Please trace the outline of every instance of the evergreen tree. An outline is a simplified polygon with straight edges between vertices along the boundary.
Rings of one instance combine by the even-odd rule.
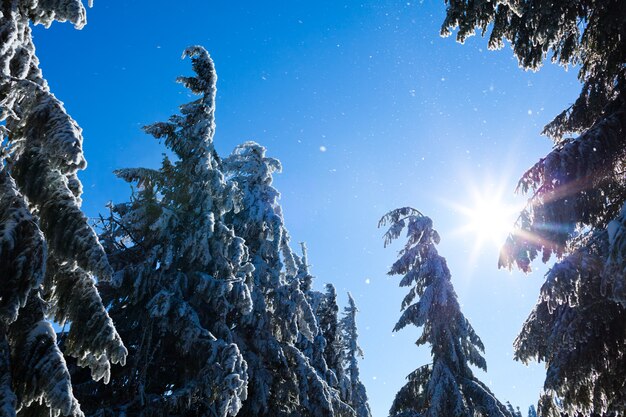
[[[223,160],[223,168],[227,177],[236,183],[241,193],[241,209],[236,212],[232,211],[227,214],[227,222],[232,224],[236,235],[244,239],[248,248],[251,262],[254,266],[253,279],[249,284],[253,306],[252,313],[244,317],[241,324],[235,330],[235,338],[248,365],[249,382],[247,399],[243,403],[238,416],[280,415],[281,401],[274,396],[281,385],[293,383],[288,379],[289,371],[286,358],[281,343],[273,331],[272,298],[276,288],[280,287],[284,279],[281,275],[282,271],[281,251],[284,241],[282,233],[284,229],[278,201],[279,194],[271,185],[273,172],[280,171],[281,167],[278,160],[265,157],[265,149],[256,143],[248,142],[237,147],[228,158]]]
[[[521,411],[520,411],[519,407],[515,408],[507,401],[506,405],[507,409],[512,417],[522,417]]]
[[[519,182],[518,191],[531,194],[528,205],[521,214],[514,231],[505,243],[500,260],[500,266],[530,271],[532,262],[540,253],[544,263],[556,254],[557,262],[547,275],[537,303],[515,342],[516,358],[526,362],[533,360],[546,361],[547,373],[538,413],[543,416],[616,413],[623,414],[626,410],[626,390],[623,385],[623,371],[626,367],[626,331],[624,217],[626,186],[623,173],[625,150],[626,102],[626,8],[623,1],[562,0],[543,2],[529,0],[482,2],[464,1],[448,1],[447,17],[443,25],[442,34],[449,34],[452,28],[458,27],[457,39],[462,42],[478,27],[485,33],[490,30],[489,47],[498,48],[508,39],[522,67],[537,70],[551,50],[553,61],[565,66],[578,65],[582,90],[577,100],[544,128],[543,133],[554,140],[554,149],[527,171]]]
[[[311,386],[314,390],[317,406],[307,401],[306,415],[322,416],[327,415],[354,417],[355,411],[342,398],[342,393],[339,388],[337,377],[334,371],[329,368],[325,358],[327,342],[320,327],[320,318],[329,316],[325,313],[326,294],[316,291],[312,289],[313,279],[309,269],[306,245],[302,242],[302,257],[296,257],[298,271],[295,277],[287,277],[305,295],[305,299],[311,309],[314,327],[310,328],[309,335],[300,334],[297,341],[296,346],[301,354],[297,373],[303,375],[299,378],[303,380],[306,375],[303,371],[309,372],[308,380],[315,381],[315,385]],[[327,411],[322,410],[320,406],[326,407]],[[311,385],[307,382],[304,386]]]
[[[72,323],[64,341],[65,354],[75,358],[80,366],[90,367],[92,379],[109,381],[110,362],[124,364],[127,353],[104,307],[94,284],[93,274],[101,281],[110,279],[111,269],[97,237],[80,208],[82,188],[76,172],[86,167],[82,146],[81,128],[66,112],[62,104],[50,91],[40,69],[29,24],[49,25],[54,21],[70,21],[78,30],[86,24],[85,10],[80,0],[61,0],[44,2],[11,0],[2,2],[0,9],[0,31],[2,42],[0,53],[0,155],[0,341],[0,416],[31,415],[64,415],[81,416],[82,412],[72,390],[69,373],[49,319]]]
[[[329,321],[332,320],[332,312],[328,310],[332,308],[328,303],[328,288],[326,294],[312,289],[313,277],[308,271],[308,265],[305,266],[306,273],[300,275],[299,279],[300,287],[311,307],[314,318],[314,326],[315,332],[312,338],[307,338],[302,335],[299,337],[298,346],[309,359],[313,367],[317,370],[327,383],[333,387],[337,387],[338,383],[336,373],[330,368],[326,359],[329,345],[324,333],[324,329],[328,333],[332,331]],[[303,246],[304,254],[307,247]],[[335,328],[337,316],[335,314]]]
[[[328,282],[325,286],[326,290],[316,313],[321,333],[325,341],[324,358],[329,370],[333,372],[341,390],[342,398],[346,398],[343,389],[345,375],[343,362],[345,357],[342,330],[338,315],[339,309],[335,287]]]
[[[350,293],[348,293],[348,306],[344,308],[344,316],[341,321],[341,332],[344,334],[342,340],[343,344],[346,379],[348,383],[348,398],[347,402],[352,406],[356,413],[356,417],[371,417],[371,413],[365,388],[360,379],[357,357],[364,357],[363,352],[357,342],[358,336],[356,321],[356,314],[358,311],[355,302]]]
[[[238,208],[237,188],[226,181],[213,146],[216,78],[213,62],[204,48],[195,46],[185,50],[182,57],[190,56],[195,76],[177,78],[179,82],[200,98],[180,106],[180,114],[172,116],[169,121],[146,126],[145,131],[164,142],[178,159],[173,163],[165,156],[160,169],[132,168],[115,171],[119,177],[138,186],[130,201],[112,206],[110,218],[106,221],[102,240],[116,274],[112,282],[103,284],[101,290],[111,315],[129,346],[131,361],[127,367],[114,369],[111,387],[104,388],[87,383],[77,385],[76,390],[88,413],[102,415],[166,415],[223,417],[236,415],[246,397],[248,377],[247,366],[234,341],[232,328],[252,309],[248,283],[253,269],[244,243],[224,221],[224,215]]]
[[[473,375],[470,364],[486,371],[486,362],[481,353],[484,349],[482,342],[462,313],[451,282],[451,275],[444,258],[439,255],[435,246],[441,240],[431,220],[413,208],[405,207],[391,211],[381,218],[379,227],[390,226],[384,236],[385,247],[399,237],[403,230],[407,230],[407,242],[399,253],[399,259],[392,265],[388,275],[402,275],[400,286],[411,287],[402,304],[402,314],[393,331],[397,331],[411,324],[423,329],[416,345],[430,344],[432,363],[418,368],[407,377],[408,382],[397,394],[390,411],[390,416],[415,417],[419,416],[434,417],[475,416],[510,417],[507,407],[497,400],[488,388]]]
[[[281,171],[280,161],[265,156],[266,149],[251,141],[238,146],[223,163],[226,174],[237,186],[241,192],[241,207],[239,211],[229,213],[226,219],[233,224],[236,234],[245,239],[255,269],[250,287],[254,305],[252,314],[245,317],[235,331],[236,339],[249,366],[249,395],[240,412],[239,416],[328,416],[339,415],[343,405],[337,394],[298,345],[299,340],[313,342],[321,336],[313,309],[297,278],[299,258],[293,254],[289,246],[289,238],[278,201],[280,194],[272,185],[272,173]]]

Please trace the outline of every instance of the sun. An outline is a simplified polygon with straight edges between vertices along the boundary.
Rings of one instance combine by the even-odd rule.
[[[498,251],[505,241],[507,236],[513,229],[515,220],[519,214],[521,207],[505,201],[502,189],[487,188],[480,190],[472,188],[468,199],[464,204],[454,203],[454,208],[460,216],[459,221],[462,225],[456,230],[459,234],[471,236],[473,243],[473,255],[477,256],[484,248],[490,251]]]
[[[475,235],[478,245],[489,243],[498,247],[503,244],[506,237],[513,227],[511,218],[517,210],[505,204],[497,195],[495,196],[477,198],[470,206],[461,208],[461,212],[465,219],[464,231]]]

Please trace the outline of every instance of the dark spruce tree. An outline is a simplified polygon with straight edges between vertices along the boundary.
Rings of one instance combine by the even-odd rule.
[[[90,368],[92,379],[109,381],[110,362],[124,364],[127,353],[102,303],[93,279],[95,274],[101,282],[110,278],[111,269],[97,237],[80,208],[82,187],[76,173],[87,166],[83,154],[81,129],[66,112],[61,102],[51,93],[39,67],[31,32],[31,24],[49,26],[54,21],[70,21],[78,30],[86,24],[85,10],[80,0],[62,0],[45,2],[12,0],[0,4],[0,32],[2,45],[0,55],[0,157],[0,416],[82,416],[82,412],[72,390],[69,373],[49,320],[72,323],[64,342],[64,354],[75,359],[80,366]]]
[[[337,301],[337,296],[335,287],[330,282],[325,285],[326,290],[320,302],[316,312],[321,333],[325,341],[324,354],[324,359],[330,371],[333,372],[341,392],[342,398],[347,398],[345,390],[346,376],[344,370],[344,360],[345,356],[342,329],[339,317],[339,307]]]
[[[200,416],[223,417],[236,415],[246,397],[248,378],[247,366],[235,342],[232,329],[252,307],[248,284],[253,269],[243,240],[224,221],[225,215],[238,208],[237,188],[226,181],[213,145],[216,79],[213,62],[204,48],[196,46],[185,49],[183,57],[190,56],[195,75],[177,78],[197,99],[180,107],[180,113],[163,122],[145,126],[146,132],[163,141],[178,159],[172,163],[166,156],[160,169],[132,168],[115,171],[119,177],[137,186],[129,202],[113,205],[101,238],[115,272],[113,280],[100,286],[103,299],[110,308],[109,313],[128,342],[130,360],[125,368],[116,367],[112,373],[110,386],[104,387],[87,382],[75,385],[75,390],[89,415],[170,416]]]
[[[537,303],[515,342],[516,358],[525,362],[534,360],[546,362],[547,372],[538,414],[545,417],[555,417],[564,412],[570,415],[626,413],[626,388],[623,383],[626,366],[626,231],[626,178],[623,174],[626,157],[626,3],[620,0],[596,1],[578,0],[534,1],[528,0],[481,2],[462,0],[449,1],[442,34],[450,34],[450,30],[458,27],[457,39],[462,42],[478,28],[489,33],[489,48],[501,48],[508,39],[522,68],[537,70],[550,52],[553,63],[578,66],[582,90],[577,100],[545,127],[543,132],[554,141],[554,149],[527,171],[519,182],[518,191],[530,194],[529,202],[502,250],[500,266],[530,271],[532,261],[540,255],[545,263],[555,254],[558,261],[547,275]]]
[[[344,309],[344,315],[340,323],[342,351],[342,359],[344,362],[344,371],[345,379],[340,380],[348,385],[344,390],[347,394],[347,401],[356,413],[356,417],[371,417],[371,412],[365,387],[360,379],[360,373],[358,365],[358,357],[364,357],[363,352],[358,343],[358,334],[356,322],[356,316],[358,309],[352,295],[348,292],[348,305]]]
[[[409,292],[402,302],[402,314],[393,331],[398,331],[410,324],[422,329],[422,333],[416,342],[418,346],[428,344],[431,350],[432,363],[422,366],[409,374],[407,383],[397,394],[390,411],[391,417],[511,417],[507,407],[498,401],[488,387],[477,379],[471,370],[470,364],[486,371],[486,362],[481,353],[484,349],[482,342],[468,321],[462,313],[451,282],[451,275],[444,258],[439,255],[436,248],[441,238],[433,227],[432,220],[409,206],[388,212],[379,222],[379,227],[389,226],[384,236],[385,246],[397,239],[405,229],[407,234],[407,241],[399,253],[399,257],[387,274],[401,276],[400,286],[410,287]]]
[[[507,401],[506,406],[509,412],[512,417],[523,417],[519,407],[515,408],[508,402]]]

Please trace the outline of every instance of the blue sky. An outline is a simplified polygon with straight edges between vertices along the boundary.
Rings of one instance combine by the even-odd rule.
[[[445,13],[444,1],[403,2],[271,1],[98,1],[88,12],[88,25],[80,32],[65,23],[35,30],[35,41],[42,68],[51,88],[83,128],[88,168],[80,175],[85,189],[83,207],[90,217],[104,211],[107,201],[121,202],[129,197],[130,187],[112,175],[114,168],[157,165],[165,148],[139,130],[142,125],[165,119],[191,98],[175,81],[176,76],[190,73],[190,62],[179,60],[183,48],[197,43],[207,47],[217,64],[218,80],[216,148],[225,156],[239,143],[252,139],[268,147],[268,154],[281,160],[285,171],[276,177],[286,221],[294,242],[306,241],[318,290],[331,281],[337,288],[343,305],[350,290],[359,306],[360,342],[366,354],[360,369],[375,417],[384,417],[407,374],[429,360],[428,348],[416,348],[417,328],[391,334],[405,290],[397,288],[398,278],[385,276],[398,247],[383,249],[382,231],[376,228],[379,217],[394,208],[410,204],[432,218],[443,239],[439,251],[447,258],[463,310],[485,343],[489,373],[480,375],[502,401],[509,401],[525,410],[536,401],[544,374],[543,365],[525,366],[513,361],[512,342],[535,302],[546,269],[539,264],[532,275],[497,270],[497,247],[492,244],[477,245],[476,233],[462,232],[468,221],[461,208],[476,206],[475,195],[500,196],[505,204],[524,203],[512,193],[521,174],[550,149],[550,140],[539,135],[543,125],[575,99],[580,88],[574,73],[549,64],[537,73],[520,71],[509,47],[497,52],[487,51],[485,38],[473,37],[464,45],[438,35]]]

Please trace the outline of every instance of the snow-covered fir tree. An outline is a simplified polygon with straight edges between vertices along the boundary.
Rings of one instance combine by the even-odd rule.
[[[355,411],[357,417],[371,417],[371,412],[365,387],[359,378],[358,357],[364,357],[363,352],[358,343],[358,334],[356,322],[357,307],[352,295],[348,292],[348,305],[344,309],[344,316],[341,320],[341,328],[344,357],[346,381],[348,383],[347,390],[347,401]]]
[[[326,343],[324,350],[324,359],[329,369],[334,373],[340,387],[342,398],[347,398],[344,389],[346,378],[344,370],[344,360],[345,356],[342,329],[339,318],[339,309],[336,290],[333,284],[327,283],[325,286],[326,290],[316,312],[321,333]]]
[[[298,277],[300,258],[293,254],[289,246],[289,238],[278,201],[280,194],[272,185],[272,173],[281,171],[280,161],[265,156],[266,149],[251,141],[238,146],[229,157],[224,159],[223,166],[227,177],[236,184],[241,193],[241,210],[228,213],[227,220],[233,224],[236,234],[246,240],[251,261],[255,268],[250,286],[254,304],[252,313],[242,319],[241,323],[235,330],[235,336],[249,367],[249,394],[238,416],[333,416],[350,415],[348,408],[341,401],[338,393],[316,366],[313,357],[309,357],[299,348],[298,341],[306,340],[310,343],[324,339],[306,293],[306,289],[302,289]]]
[[[64,415],[81,416],[82,412],[72,390],[69,373],[50,320],[72,323],[63,343],[65,354],[76,359],[79,366],[90,367],[92,379],[108,382],[111,362],[123,364],[127,353],[102,303],[94,282],[94,275],[102,281],[110,278],[111,270],[104,251],[80,207],[82,188],[76,172],[86,167],[82,146],[81,128],[66,112],[61,102],[51,93],[39,67],[31,32],[31,24],[49,26],[54,21],[69,21],[79,30],[86,22],[84,5],[78,0],[61,0],[45,2],[12,0],[0,4],[0,30],[2,46],[0,50],[0,160],[0,357],[0,416],[30,415],[35,416]]]
[[[328,319],[327,308],[328,304],[327,293],[323,293],[313,289],[313,283],[314,277],[310,274],[306,245],[301,242],[302,256],[296,258],[298,269],[297,276],[289,278],[293,285],[297,285],[304,294],[312,310],[314,327],[310,329],[310,335],[300,334],[296,345],[306,358],[309,367],[314,371],[318,379],[316,383],[325,389],[325,392],[320,392],[324,398],[328,398],[333,407],[329,411],[339,416],[355,416],[355,410],[344,401],[342,396],[343,392],[336,374],[327,364],[325,355],[327,343],[320,325],[321,318]],[[322,415],[314,406],[309,408],[317,415]],[[319,404],[324,405],[324,403],[317,400]]]
[[[180,107],[180,113],[171,117],[169,121],[146,126],[145,131],[164,142],[177,158],[174,162],[165,156],[160,169],[130,168],[116,171],[117,176],[137,186],[129,202],[112,205],[110,218],[104,222],[105,229],[101,238],[115,272],[113,280],[101,286],[103,298],[129,347],[130,359],[126,367],[114,369],[109,387],[86,383],[78,384],[75,389],[87,412],[92,415],[193,416],[223,417],[236,415],[246,397],[248,378],[247,365],[234,341],[232,328],[253,308],[248,285],[253,270],[244,242],[224,220],[225,214],[238,209],[237,187],[226,181],[213,145],[216,80],[214,64],[204,47],[194,46],[185,50],[182,57],[190,57],[195,75],[177,79],[199,98]]]
[[[405,207],[391,211],[381,218],[379,227],[388,226],[384,239],[386,247],[406,230],[407,241],[399,253],[399,257],[387,274],[401,276],[400,286],[411,288],[401,304],[403,312],[393,331],[400,330],[408,325],[414,325],[423,330],[415,344],[419,345],[430,344],[432,362],[417,369],[407,376],[408,382],[397,394],[390,411],[390,416],[405,417],[474,417],[478,416],[501,417],[510,417],[507,407],[498,401],[488,387],[477,379],[471,370],[470,364],[486,371],[486,362],[481,353],[484,349],[482,342],[461,311],[451,280],[451,275],[444,258],[439,255],[436,246],[441,239],[433,227],[432,220],[413,208]]]
[[[272,173],[281,169],[279,160],[265,157],[265,149],[256,143],[248,142],[237,147],[228,158],[223,160],[223,169],[228,179],[236,183],[241,193],[241,209],[227,213],[227,222],[232,224],[236,234],[244,239],[248,248],[251,262],[254,266],[253,279],[249,284],[253,306],[252,313],[244,317],[241,323],[235,330],[236,342],[240,347],[248,365],[249,382],[247,399],[243,403],[238,416],[280,415],[281,403],[275,396],[281,385],[293,383],[288,379],[289,369],[281,341],[276,337],[271,309],[272,299],[276,289],[282,286],[283,276],[283,264],[281,258],[281,251],[285,242],[283,222],[278,201],[279,194],[272,186]]]
[[[514,408],[507,400],[506,405],[507,409],[512,417],[523,417],[519,408],[520,407]]]
[[[554,61],[564,66],[575,65],[583,88],[577,100],[544,128],[543,133],[554,141],[554,149],[527,171],[519,182],[518,191],[530,194],[530,198],[502,252],[500,266],[530,271],[532,261],[540,255],[545,263],[555,254],[558,262],[547,275],[537,303],[515,342],[516,358],[524,361],[537,360],[546,362],[547,373],[538,413],[544,417],[559,416],[562,411],[572,415],[626,413],[626,391],[623,385],[623,371],[626,367],[626,264],[625,227],[626,180],[623,174],[626,160],[626,9],[622,1],[561,0],[540,2],[530,0],[484,2],[464,1],[448,1],[447,15],[442,31],[445,35],[458,26],[457,39],[462,42],[478,28],[489,35],[489,48],[501,48],[508,39],[522,68],[537,70],[550,52]]]

